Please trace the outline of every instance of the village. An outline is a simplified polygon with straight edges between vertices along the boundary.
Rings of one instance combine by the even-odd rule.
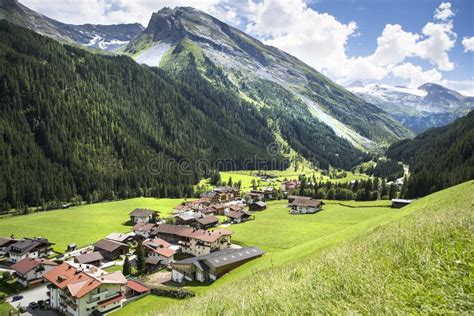
[[[131,232],[111,232],[93,244],[79,249],[72,239],[63,255],[54,256],[53,245],[46,237],[12,236],[0,238],[0,254],[4,259],[2,263],[3,278],[10,277],[23,291],[6,300],[20,312],[28,312],[34,315],[36,310],[54,314],[81,315],[104,315],[152,292],[154,286],[178,288],[190,282],[211,283],[226,273],[265,254],[263,250],[255,246],[242,247],[232,243],[232,226],[254,219],[254,214],[265,210],[267,201],[275,199],[275,189],[270,187],[243,193],[236,187],[222,186],[201,194],[200,198],[176,206],[171,219],[161,219],[159,211],[141,208],[134,209],[130,214]],[[324,202],[307,197],[288,196],[288,210],[290,214],[316,213],[322,209]],[[162,276],[156,284],[141,281],[141,276],[155,274]],[[295,189],[299,183],[289,180],[285,185]]]
[[[183,202],[173,208],[172,218],[162,218],[159,211],[145,208],[137,208],[129,212],[130,232],[111,232],[93,244],[79,249],[72,239],[63,254],[57,255],[52,251],[53,244],[46,237],[12,236],[0,238],[0,254],[3,258],[2,264],[3,278],[7,277],[21,288],[18,294],[8,298],[8,302],[19,311],[35,315],[40,310],[42,315],[104,315],[117,310],[138,299],[151,293],[180,298],[194,295],[182,287],[194,283],[210,284],[225,274],[250,261],[265,255],[265,251],[256,246],[241,246],[232,242],[232,226],[255,220],[255,214],[266,210],[268,202],[278,198],[274,187],[265,187],[242,193],[238,187],[220,186],[201,194],[200,198]],[[323,210],[325,203],[321,200],[306,196],[288,195],[302,184],[297,180],[282,181],[281,188],[286,195],[288,215],[314,214]],[[395,199],[391,202],[394,208],[402,207],[412,201]]]

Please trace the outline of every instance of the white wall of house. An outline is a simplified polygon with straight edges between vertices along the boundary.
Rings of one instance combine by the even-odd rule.
[[[28,287],[28,282],[34,280],[42,278],[45,273],[55,268],[55,266],[49,265],[43,265],[44,270],[39,271],[38,272],[36,268],[29,271],[25,274],[16,274],[20,277],[17,278],[17,282],[22,285],[26,287]]]
[[[181,283],[184,279],[184,274],[181,273],[176,270],[173,269],[172,272],[172,277],[173,281]]]

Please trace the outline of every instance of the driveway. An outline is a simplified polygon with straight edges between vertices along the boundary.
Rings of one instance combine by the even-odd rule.
[[[9,297],[5,300],[8,302],[16,309],[20,306],[26,308],[27,312],[22,314],[23,315],[46,316],[52,316],[58,314],[53,311],[49,311],[51,310],[46,311],[38,309],[33,310],[28,307],[29,303],[48,299],[47,292],[48,290],[46,285],[42,285],[30,290],[25,291],[16,295],[24,296],[22,299],[14,302],[11,302],[12,297]]]

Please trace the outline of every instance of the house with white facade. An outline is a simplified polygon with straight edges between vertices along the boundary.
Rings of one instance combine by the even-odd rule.
[[[289,204],[290,208],[290,214],[312,214],[321,211],[324,204],[321,200],[311,199],[313,198],[302,197],[304,198],[296,198]]]
[[[27,257],[13,264],[10,268],[15,271],[14,275],[17,279],[17,283],[25,287],[29,287],[29,286],[43,281],[43,275],[57,266],[58,264],[52,261],[40,258],[29,258]]]
[[[8,246],[5,252],[9,262],[14,263],[18,262],[25,258],[45,258],[49,256],[52,252],[51,245],[54,244],[43,238],[25,238]]]
[[[171,244],[160,238],[154,238],[152,239],[148,239],[143,242],[144,251],[146,255],[146,263],[150,265],[155,266],[159,265],[164,266],[168,265],[174,261],[174,256],[176,253],[175,246]]]
[[[45,274],[44,279],[50,283],[48,286],[48,294],[50,301],[50,307],[62,314],[76,316],[86,316],[96,314],[102,315],[122,307],[122,304],[125,299],[122,287],[127,284],[127,280],[120,271],[109,273],[91,265],[63,263]]]

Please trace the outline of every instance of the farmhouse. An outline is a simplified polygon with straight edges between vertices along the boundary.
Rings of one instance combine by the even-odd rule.
[[[261,211],[266,209],[266,205],[265,202],[261,201],[256,201],[258,202],[254,202],[249,205],[249,210],[252,211]]]
[[[309,197],[303,196],[290,195],[289,197],[288,195],[288,206],[291,206],[291,203],[295,201],[296,199],[303,200],[310,200],[313,198]]]
[[[178,243],[182,248],[182,252],[194,255],[199,255],[221,250],[226,249],[230,246],[230,241],[232,233],[231,231],[220,229],[213,231],[208,231],[196,229],[186,226],[178,225],[162,224],[156,229],[157,237],[161,238],[171,243]]]
[[[132,222],[136,224],[139,223],[155,223],[157,219],[157,211],[146,209],[140,209],[138,208],[136,209],[130,213],[130,218]]]
[[[201,198],[205,199],[212,203],[220,203],[235,200],[235,199],[240,198],[240,189],[226,186],[228,187],[218,187],[208,192],[201,194]]]
[[[227,207],[223,204],[213,204],[208,207],[212,210],[215,215],[224,215],[224,213]]]
[[[51,252],[51,245],[54,245],[46,239],[42,238],[36,238],[32,239],[28,238],[24,238],[8,246],[5,252],[8,257],[8,261],[14,263],[19,261],[25,258],[43,258],[49,256]]]
[[[143,242],[144,250],[147,258],[146,263],[153,266],[160,265],[167,265],[174,261],[174,256],[176,252],[171,244],[162,239],[158,238],[148,239]]]
[[[127,254],[129,250],[129,246],[127,244],[121,243],[106,239],[101,239],[103,240],[100,240],[94,244],[94,251],[100,252],[104,259],[112,261],[117,259],[122,255],[123,255]]]
[[[77,316],[83,316],[96,314],[101,315],[122,307],[122,303],[125,298],[121,287],[127,285],[127,280],[120,271],[110,273],[92,266],[81,266],[64,263],[44,274],[44,279],[50,282],[48,295],[50,300],[50,307],[56,310],[62,314]]]
[[[290,205],[291,208],[290,213],[293,214],[308,214],[315,213],[321,210],[324,203],[320,200],[310,199],[305,198],[303,199],[295,199]]]
[[[135,235],[145,239],[148,238],[152,237],[154,229],[158,226],[157,225],[152,223],[145,223],[141,222],[143,223],[139,223],[133,226],[133,231],[135,234]]]
[[[104,259],[101,253],[97,251],[79,255],[74,257],[74,262],[76,263],[83,264],[87,264],[96,266],[100,266],[101,264],[103,259]]]
[[[174,217],[177,225],[196,225],[196,221],[200,218],[205,216],[199,212],[195,213],[192,211],[187,211],[189,212],[184,212],[179,214],[175,216]]]
[[[201,282],[210,281],[214,281],[224,274],[251,260],[261,257],[264,253],[263,251],[256,247],[246,247],[248,248],[232,249],[228,249],[182,260],[172,263],[172,279],[177,282],[190,281],[194,281],[195,280]]]
[[[394,208],[401,208],[408,205],[412,203],[412,200],[402,199],[393,199],[391,200],[392,204],[391,207]]]
[[[300,187],[301,186],[301,182],[298,180],[290,180],[282,182],[281,187],[281,191],[291,191],[295,189]]]
[[[248,220],[251,216],[251,214],[246,211],[242,210],[238,210],[240,211],[230,211],[226,212],[226,216],[228,217],[229,222],[234,223],[240,223]]]
[[[8,238],[0,237],[0,256],[4,256],[6,253],[7,248],[11,245],[17,242],[19,240],[12,238]]]
[[[13,264],[10,268],[15,271],[15,277],[17,278],[17,282],[23,286],[28,287],[33,284],[42,282],[44,273],[48,272],[56,266],[57,266],[57,263],[44,259],[35,258],[31,258],[27,257]]]
[[[215,216],[207,216],[197,219],[198,227],[202,229],[208,229],[213,227],[217,225],[218,223],[218,218]]]

